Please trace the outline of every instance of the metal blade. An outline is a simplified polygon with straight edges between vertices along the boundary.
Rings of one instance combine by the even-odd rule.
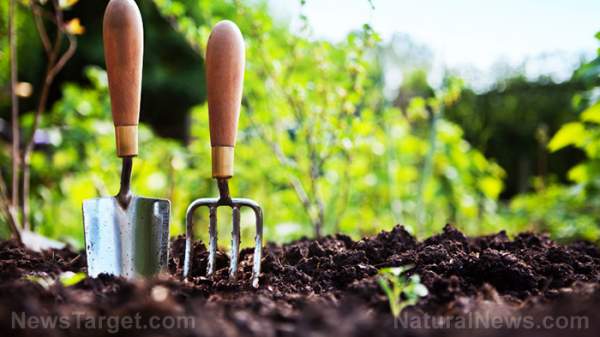
[[[88,275],[94,277],[104,273],[131,278],[139,276],[150,276],[158,273],[167,267],[169,239],[169,229],[170,201],[162,199],[153,199],[133,196],[127,208],[123,209],[115,197],[108,197],[85,200],[83,206],[84,229],[88,269]]]

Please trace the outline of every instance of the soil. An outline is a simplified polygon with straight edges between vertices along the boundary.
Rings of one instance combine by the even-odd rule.
[[[0,329],[2,336],[177,336],[434,336],[504,336],[508,333],[513,335],[558,336],[568,334],[580,336],[598,336],[600,331],[600,249],[591,243],[579,242],[563,245],[554,242],[544,235],[525,233],[511,239],[503,232],[489,236],[469,238],[451,226],[446,226],[441,234],[419,242],[400,225],[391,230],[357,241],[343,235],[328,236],[318,240],[303,239],[284,245],[267,244],[264,248],[260,289],[253,289],[250,284],[252,249],[241,251],[241,272],[238,282],[229,282],[227,276],[228,256],[222,252],[218,254],[216,275],[211,279],[205,277],[207,250],[202,242],[195,242],[192,278],[185,282],[180,279],[184,242],[182,238],[172,240],[169,273],[152,280],[129,281],[106,275],[94,279],[88,278],[73,286],[40,282],[41,278],[51,279],[66,271],[85,272],[85,256],[68,248],[37,253],[25,250],[11,241],[0,242]],[[407,274],[418,274],[430,293],[415,304],[404,309],[402,322],[393,318],[386,298],[377,282],[379,268],[406,265],[415,266]],[[56,317],[66,320],[65,325],[46,330],[13,328],[16,316],[23,318]],[[130,328],[123,320],[119,330],[98,318],[94,326],[86,325],[95,317],[129,317],[136,320],[137,327]],[[516,327],[499,320],[508,318],[530,319],[533,325]],[[154,317],[171,317],[160,327],[150,326]],[[193,317],[178,328],[171,328],[173,319]],[[540,327],[548,317],[554,318],[554,328]],[[581,325],[562,329],[566,323],[583,318]]]

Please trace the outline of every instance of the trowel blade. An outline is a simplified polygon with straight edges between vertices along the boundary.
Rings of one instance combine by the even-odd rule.
[[[107,197],[91,199],[83,201],[83,215],[88,271],[89,277],[95,277],[102,273],[131,278],[142,276],[151,276],[160,272],[167,267],[169,244],[169,233],[170,201],[163,199],[153,199],[133,196],[127,209],[123,209],[115,197]]]

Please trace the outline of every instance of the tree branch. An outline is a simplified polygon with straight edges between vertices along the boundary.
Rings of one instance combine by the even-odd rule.
[[[10,0],[9,7],[9,40],[11,77],[10,81],[11,91],[11,108],[12,154],[12,185],[10,207],[13,210],[17,208],[19,203],[19,188],[20,166],[20,132],[19,109],[19,103],[16,91],[18,80],[17,38],[15,18],[16,14],[15,10],[16,4],[16,0]]]
[[[30,230],[29,213],[30,177],[30,169],[31,153],[33,152],[35,143],[35,135],[40,125],[41,117],[47,108],[47,103],[50,89],[57,74],[63,69],[66,64],[74,55],[77,47],[77,41],[74,36],[65,31],[62,10],[56,0],[52,0],[54,11],[54,17],[52,20],[56,26],[56,36],[53,44],[51,44],[44,28],[39,16],[44,14],[40,8],[36,9],[36,5],[30,1],[30,6],[36,18],[36,22],[40,21],[38,29],[39,34],[47,51],[48,57],[48,63],[45,77],[29,137],[25,144],[21,159],[21,163],[23,172],[23,205],[22,210],[23,227]],[[69,42],[69,47],[61,56],[62,39],[66,36]]]
[[[11,207],[7,192],[6,186],[4,182],[4,178],[0,171],[0,209],[5,216],[6,219],[13,237],[18,243],[22,244],[22,242],[19,228],[18,219],[14,211],[14,208]]]
[[[49,58],[51,51],[51,45],[50,40],[44,25],[42,18],[44,15],[43,11],[34,1],[30,1],[30,5],[32,9],[37,31],[45,51]]]

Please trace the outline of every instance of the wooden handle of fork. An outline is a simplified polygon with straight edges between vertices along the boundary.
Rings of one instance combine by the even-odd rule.
[[[209,114],[210,134],[212,150],[212,165],[214,178],[228,178],[233,176],[234,148],[236,139],[240,108],[242,96],[245,61],[245,49],[243,37],[238,27],[232,21],[220,21],[213,29],[208,40],[205,59],[207,91]]]
[[[140,107],[143,53],[143,24],[139,9],[134,0],[111,0],[106,8],[103,25],[103,33],[104,47],[113,119],[115,127],[117,153],[118,157],[129,157],[138,155],[138,128]]]

